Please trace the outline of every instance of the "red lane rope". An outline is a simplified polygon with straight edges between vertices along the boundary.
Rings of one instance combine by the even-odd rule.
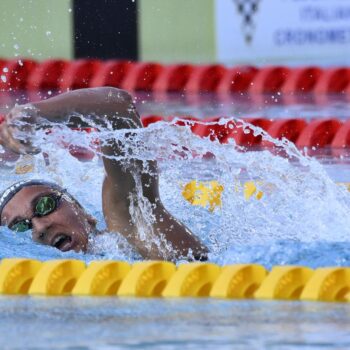
[[[343,122],[334,118],[317,118],[307,121],[303,119],[297,118],[280,119],[274,120],[266,118],[240,118],[243,120],[263,129],[267,133],[274,138],[280,139],[283,137],[294,143],[300,149],[306,149],[308,154],[312,155],[323,149],[330,150],[330,155],[337,157],[350,155],[350,121]],[[276,147],[270,142],[262,139],[260,135],[254,136],[254,130],[247,126],[244,131],[240,122],[235,122],[226,117],[212,117],[199,120],[191,116],[173,116],[147,115],[141,117],[142,125],[147,128],[151,124],[163,121],[164,122],[172,123],[176,126],[188,126],[193,134],[198,136],[222,143],[228,143],[232,138],[238,145],[257,150],[269,149]],[[71,154],[81,160],[91,160],[94,156],[94,151],[72,145],[66,145],[69,149]],[[91,132],[92,128],[79,128],[77,131]],[[98,139],[92,144],[92,148],[98,147]],[[0,124],[5,120],[5,116],[0,115]]]
[[[219,64],[195,65],[183,63],[179,64],[164,65],[156,62],[133,62],[122,60],[112,60],[106,61],[87,59],[68,61],[56,59],[51,59],[39,62],[29,59],[12,59],[8,60],[0,58],[0,91],[26,90],[35,91],[42,89],[50,89],[62,91],[86,87],[112,86],[132,91],[141,91],[161,93],[168,92],[173,92],[194,94],[210,92],[220,94],[244,93],[255,94],[273,94],[278,92],[286,96],[309,93],[314,95],[335,94],[340,94],[346,98],[350,98],[350,67],[340,67],[324,68],[316,66],[293,67],[277,66],[260,67],[246,66],[226,67]]]
[[[274,138],[280,139],[283,137],[296,144],[299,149],[314,149],[332,148],[332,155],[336,156],[343,155],[346,150],[350,149],[350,120],[344,123],[338,119],[332,118],[319,118],[311,119],[309,122],[303,119],[297,118],[280,119],[274,120],[266,118],[240,118],[243,120],[261,128]],[[249,127],[244,131],[238,121],[237,125],[229,119],[226,123],[222,118],[219,124],[220,117],[212,117],[203,119],[196,123],[196,119],[188,116],[184,117],[178,116],[179,119],[190,120],[189,124],[192,132],[198,136],[203,137],[207,137],[212,141],[216,140],[222,143],[228,143],[230,139],[234,139],[236,143],[241,146],[265,149],[273,146],[272,142],[262,140],[261,136],[254,136],[253,131]],[[161,121],[171,121],[174,117],[164,117],[157,115],[150,115],[140,117],[145,128],[153,123]],[[177,121],[176,125],[185,125],[186,122]]]

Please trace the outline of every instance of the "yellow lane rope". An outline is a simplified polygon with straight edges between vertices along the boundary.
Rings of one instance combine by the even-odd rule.
[[[83,261],[66,259],[41,262],[37,260],[20,258],[6,259],[0,261],[0,294],[7,295],[77,296],[151,297],[175,298],[184,297],[204,297],[228,299],[291,300],[326,301],[331,302],[350,302],[350,267],[332,267],[313,269],[302,266],[275,266],[269,271],[259,264],[243,264],[220,266],[213,263],[185,263],[178,266],[170,262],[160,261],[148,261],[131,264],[121,261],[93,261],[87,267]]]

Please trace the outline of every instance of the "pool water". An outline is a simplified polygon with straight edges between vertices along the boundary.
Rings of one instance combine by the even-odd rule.
[[[270,268],[275,265],[303,265],[315,268],[323,266],[350,266],[350,195],[345,187],[336,185],[334,181],[349,182],[349,159],[335,159],[327,157],[311,158],[303,156],[291,143],[274,141],[284,149],[285,157],[275,156],[268,151],[244,152],[233,144],[222,145],[193,135],[188,127],[180,127],[163,123],[157,123],[136,132],[133,139],[126,139],[124,130],[114,131],[113,136],[123,142],[129,155],[142,160],[157,160],[160,168],[160,193],[165,206],[207,244],[210,250],[209,261],[220,264],[249,263],[255,262]],[[309,349],[319,348],[345,349],[350,347],[350,338],[346,330],[350,322],[350,304],[279,302],[200,300],[162,300],[102,298],[14,298],[3,296],[0,300],[1,319],[0,324],[0,347],[8,349],[69,349],[162,348]],[[35,142],[48,156],[49,162],[40,153],[32,158],[33,171],[22,175],[15,174],[15,163],[3,163],[0,174],[2,188],[24,178],[41,178],[53,180],[63,185],[98,219],[100,229],[104,229],[100,190],[104,172],[98,155],[91,162],[81,163],[56,141],[62,138],[87,148],[97,135],[81,133],[52,125],[54,132],[48,135],[43,131],[37,131]],[[236,100],[228,102],[206,97],[160,99],[154,96],[138,96],[138,106],[141,113],[174,114],[251,116],[262,115],[270,117],[295,116],[309,118],[317,115],[346,117],[347,105],[345,101],[334,101],[324,105],[309,103],[287,105],[277,102],[270,103]],[[98,259],[125,260],[131,262],[141,259],[117,233],[91,237],[89,254],[67,253],[33,243],[29,233],[19,235],[1,227],[0,232],[0,257],[28,257],[43,260],[62,258],[77,258],[87,262]],[[193,206],[182,198],[182,186],[193,179],[202,181],[217,180],[223,185],[222,206],[211,212],[206,208]],[[237,184],[253,179],[264,193],[263,198],[246,200],[237,189]],[[103,129],[97,136],[102,141],[111,136],[111,131]],[[270,137],[256,129],[265,139]],[[208,159],[208,152],[215,156]]]
[[[186,299],[172,300],[150,299],[86,298],[20,298],[0,297],[0,310],[1,314],[0,325],[1,332],[0,345],[2,349],[56,349],[87,350],[134,349],[248,349],[252,350],[259,349],[293,350],[298,349],[348,349],[350,345],[350,336],[348,331],[350,308],[343,304],[331,303],[285,302],[281,301],[262,302],[258,301],[224,301],[209,299]]]

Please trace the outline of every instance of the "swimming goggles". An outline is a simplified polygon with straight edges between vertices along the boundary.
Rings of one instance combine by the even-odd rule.
[[[32,229],[33,225],[32,224],[32,219],[36,217],[41,217],[46,216],[50,214],[55,211],[58,207],[63,194],[51,193],[53,194],[44,195],[37,200],[34,209],[34,214],[28,219],[23,219],[15,222],[9,226],[9,229],[16,232],[24,232],[28,230]]]

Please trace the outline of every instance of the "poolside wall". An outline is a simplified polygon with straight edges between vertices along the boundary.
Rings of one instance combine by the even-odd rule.
[[[214,9],[213,0],[139,0],[134,2],[121,0],[115,1],[108,0],[115,12],[115,3],[119,5],[125,3],[130,7],[138,5],[138,34],[139,58],[144,60],[173,61],[215,61],[215,44],[213,11]],[[74,37],[74,12],[81,3],[90,4],[91,0],[37,0],[33,1],[21,0],[1,0],[0,5],[1,20],[0,43],[0,56],[8,58],[17,56],[24,57],[32,57],[36,59],[57,58],[74,58],[74,52],[76,41]],[[129,36],[128,41],[134,41],[134,37],[130,38],[130,33],[125,26],[118,37]],[[117,17],[112,21],[106,21],[106,27],[117,26]],[[136,26],[129,14],[129,27]],[[91,11],[91,19],[96,18],[96,11]],[[110,43],[111,47],[119,43],[115,41]],[[118,27],[114,30],[118,33]]]
[[[283,0],[278,1],[260,0],[249,2],[241,0],[108,0],[101,2],[90,0],[1,0],[0,5],[1,17],[0,46],[0,57],[32,57],[38,59],[54,57],[66,58],[85,57],[142,59],[146,61],[173,62],[181,61],[198,63],[207,62],[221,62],[229,64],[246,64],[315,63],[349,64],[346,60],[350,53],[350,4],[343,0],[326,1],[322,0]]]
[[[73,29],[72,25],[71,0],[36,0],[32,1],[24,0],[0,0],[1,23],[0,38],[0,56],[8,58],[15,57],[32,57],[38,59],[43,59],[52,57],[69,58],[73,58]]]

